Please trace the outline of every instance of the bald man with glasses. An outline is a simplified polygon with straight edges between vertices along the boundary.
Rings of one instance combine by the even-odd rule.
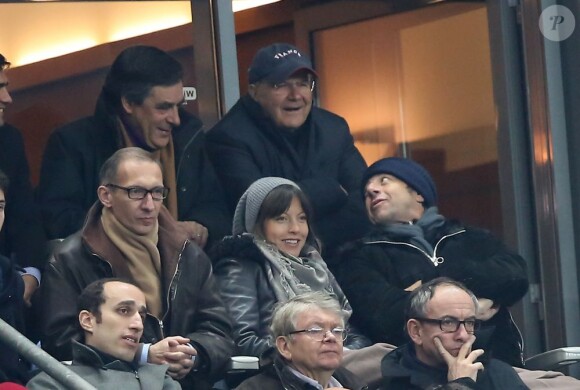
[[[137,285],[144,293],[148,310],[140,345],[134,357],[134,361],[169,365],[168,375],[180,381],[184,389],[210,389],[212,384],[220,378],[233,350],[230,321],[215,284],[209,259],[199,247],[188,239],[187,232],[173,218],[162,203],[171,191],[164,186],[161,166],[152,154],[139,147],[119,149],[103,164],[100,174],[100,184],[97,190],[98,201],[92,206],[82,229],[65,240],[55,252],[45,272],[40,294],[43,322],[42,347],[59,360],[70,360],[72,356],[72,340],[78,340],[76,301],[82,290],[90,283],[101,278],[120,277]]]
[[[420,286],[411,293],[407,311],[406,331],[411,341],[394,350],[383,359],[381,367],[384,380],[383,389],[394,390],[432,389],[451,390],[481,389],[486,390],[504,389],[515,390],[527,388],[513,368],[500,360],[492,359],[482,360],[484,350],[472,348],[479,322],[476,317],[478,306],[478,299],[464,285],[449,278],[437,278]]]

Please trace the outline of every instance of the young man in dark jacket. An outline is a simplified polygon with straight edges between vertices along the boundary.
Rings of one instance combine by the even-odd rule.
[[[427,171],[414,161],[401,158],[386,158],[373,163],[365,172],[363,183],[364,197],[368,215],[375,228],[361,240],[345,250],[336,276],[353,308],[353,322],[375,342],[386,342],[400,346],[407,340],[403,330],[405,320],[404,313],[411,291],[422,284],[439,276],[446,276],[462,282],[481,300],[477,317],[484,322],[478,336],[478,344],[494,357],[515,366],[523,366],[521,336],[511,317],[508,308],[522,298],[528,287],[528,282],[525,261],[487,231],[462,225],[439,214],[436,206],[437,196],[435,184]]]
[[[69,368],[95,387],[103,389],[121,389],[178,390],[182,387],[167,374],[169,365],[141,364],[133,358],[144,329],[144,323],[147,313],[145,294],[135,285],[119,279],[109,279],[100,279],[88,285],[79,296],[77,310],[77,323],[83,335],[82,342],[74,342],[72,363]],[[34,390],[61,389],[65,386],[46,373],[40,373],[27,383],[27,388]]]
[[[479,349],[471,350],[475,338],[474,333],[478,325],[477,315],[478,299],[462,284],[447,278],[436,278],[420,286],[411,293],[407,312],[406,331],[411,341],[394,350],[382,360],[383,386],[384,390],[420,390],[424,389],[461,390],[477,389],[482,390],[523,390],[528,388],[522,381],[514,369],[504,362],[494,359],[482,360],[483,350]]]
[[[46,269],[40,290],[43,332],[42,347],[59,360],[71,360],[71,344],[78,336],[76,301],[83,288],[95,280],[108,277],[121,277],[133,282],[146,294],[148,312],[141,347],[137,354],[139,360],[158,364],[171,362],[170,375],[179,380],[186,389],[209,389],[214,381],[220,378],[233,350],[231,335],[231,324],[212,275],[210,260],[200,248],[189,240],[185,231],[176,222],[162,203],[169,190],[164,186],[160,163],[148,152],[136,147],[119,149],[102,166],[97,201],[90,210],[84,226],[80,231],[66,239],[55,251]],[[177,347],[183,354],[174,357],[165,353]]]
[[[203,147],[204,135],[201,121],[181,108],[183,97],[183,71],[180,63],[162,50],[148,46],[134,46],[125,50],[116,58],[109,71],[93,116],[81,119],[54,131],[49,138],[44,153],[38,193],[47,233],[51,239],[64,238],[81,228],[87,212],[96,199],[96,189],[99,184],[98,172],[104,161],[120,148],[136,146],[153,153],[161,161],[164,177],[164,184],[171,190],[164,203],[170,213],[187,230],[190,239],[203,248],[207,242],[217,241],[230,232],[231,226],[223,191]]]
[[[281,177],[294,181],[305,192],[312,204],[315,216],[313,225],[324,246],[324,258],[329,260],[334,248],[349,240],[360,238],[369,227],[358,191],[366,164],[355,146],[347,123],[342,117],[313,106],[313,91],[317,75],[308,57],[292,45],[279,43],[259,49],[249,70],[249,93],[241,98],[220,122],[207,133],[207,146],[209,155],[228,195],[230,209],[232,213],[240,197],[251,184],[262,177]]]

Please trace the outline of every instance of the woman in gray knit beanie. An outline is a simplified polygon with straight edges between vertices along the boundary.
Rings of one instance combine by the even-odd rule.
[[[233,235],[216,244],[210,253],[214,266],[214,271],[222,297],[232,319],[237,350],[237,354],[259,356],[274,345],[269,332],[269,326],[275,305],[303,293],[313,291],[323,291],[335,297],[341,305],[348,320],[352,311],[346,298],[320,254],[317,240],[310,226],[311,211],[307,197],[293,181],[277,177],[267,177],[258,180],[252,184],[239,200],[233,220]],[[355,333],[344,343],[348,348],[355,349],[371,344],[367,338]]]

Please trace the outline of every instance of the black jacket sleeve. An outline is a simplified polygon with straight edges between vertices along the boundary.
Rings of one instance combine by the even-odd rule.
[[[218,261],[216,265],[216,276],[222,297],[233,323],[233,333],[238,354],[258,357],[264,352],[274,345],[268,330],[273,308],[276,302],[274,294],[270,291],[270,287],[263,270],[257,262],[240,259],[225,258]]]
[[[366,246],[358,246],[342,252],[341,260],[335,275],[347,297],[353,309],[352,321],[362,332],[370,337],[373,342],[387,342],[392,344],[399,345],[406,341],[403,326],[405,322],[405,307],[410,293],[390,283],[389,276],[388,262],[383,261],[383,255],[380,247]]]
[[[506,247],[504,243],[483,229],[467,228],[465,233],[452,238],[443,251],[454,251],[456,257],[462,261],[444,262],[441,266],[441,274],[463,282],[477,297],[491,299],[497,304],[508,307],[520,300],[528,290],[527,266],[523,258]]]
[[[320,216],[324,216],[335,213],[337,209],[343,207],[348,202],[362,206],[362,199],[360,188],[363,173],[367,166],[362,156],[356,147],[347,122],[343,118],[336,116],[325,116],[324,120],[315,120],[323,114],[321,112],[313,109],[312,116],[314,124],[314,131],[318,134],[330,132],[334,138],[332,153],[326,156],[329,160],[325,163],[337,166],[337,177],[321,176],[302,179],[298,184],[308,196],[314,208]],[[329,127],[323,130],[322,126]]]
[[[97,192],[99,171],[103,161],[115,151],[115,147],[103,147],[108,143],[114,144],[114,141],[99,139],[90,140],[89,132],[84,129],[92,129],[93,124],[92,119],[86,119],[81,123],[74,123],[67,127],[57,130],[50,135],[44,151],[39,184],[37,191],[45,228],[49,239],[56,239],[65,238],[81,228],[88,210],[97,198]],[[104,133],[101,138],[106,138]]]

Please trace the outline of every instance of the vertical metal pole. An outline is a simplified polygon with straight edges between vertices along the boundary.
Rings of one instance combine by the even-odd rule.
[[[232,8],[232,2],[229,0],[217,0],[217,20],[218,30],[217,39],[218,45],[217,50],[218,54],[217,57],[220,70],[219,74],[221,81],[221,99],[222,115],[226,113],[239,99],[239,82],[236,41],[234,15]]]
[[[521,0],[522,35],[525,57],[528,94],[529,120],[531,133],[533,182],[534,188],[540,271],[542,277],[543,303],[545,326],[545,334],[548,349],[576,345],[580,342],[578,327],[580,316],[575,242],[574,238],[573,203],[570,181],[571,175],[567,141],[567,126],[565,121],[562,70],[559,43],[549,41],[543,37],[539,29],[538,22],[542,9],[556,2],[537,0]],[[572,375],[580,375],[577,369],[570,369]]]
[[[521,54],[516,4],[510,5],[504,0],[489,0],[487,4],[495,105],[497,110],[498,152],[499,173],[502,201],[502,212],[504,224],[504,236],[508,245],[517,249],[526,261],[528,266],[528,274],[532,287],[530,291],[512,312],[516,314],[520,309],[522,314],[514,317],[524,317],[518,323],[523,331],[526,357],[543,352],[545,347],[542,343],[539,314],[539,297],[535,292],[539,284],[538,267],[535,243],[534,219],[532,185],[529,153],[531,149],[528,128],[525,113],[525,90],[522,86],[523,74],[523,61]]]
[[[234,21],[231,0],[191,0],[193,30],[194,70],[198,99],[199,114],[206,130],[212,127],[238,99],[239,91]]]

